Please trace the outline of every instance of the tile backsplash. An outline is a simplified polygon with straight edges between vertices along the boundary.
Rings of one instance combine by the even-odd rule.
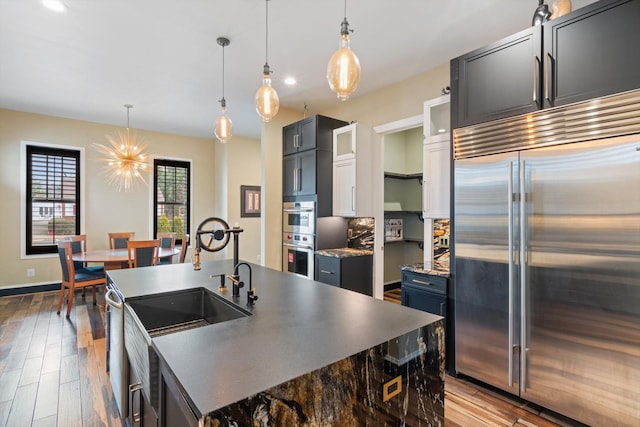
[[[351,218],[348,220],[347,235],[347,246],[348,248],[373,250],[374,246],[374,225],[375,223],[374,218],[368,217],[364,217],[360,218]]]

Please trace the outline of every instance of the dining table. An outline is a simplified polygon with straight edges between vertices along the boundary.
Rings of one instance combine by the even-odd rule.
[[[75,253],[72,257],[73,261],[87,263],[102,263],[105,270],[128,268],[128,257],[127,248],[122,249],[114,249],[94,250]],[[180,248],[159,248],[159,259],[172,257],[180,254]]]

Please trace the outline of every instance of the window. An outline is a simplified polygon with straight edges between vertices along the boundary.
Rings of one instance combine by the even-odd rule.
[[[161,159],[154,159],[154,204],[156,214],[154,218],[154,235],[160,232],[176,232],[176,243],[181,243],[183,236],[189,232],[190,228],[190,162]]]
[[[80,151],[51,147],[32,145],[26,145],[26,255],[33,255],[57,253],[56,241],[64,236],[80,234]]]

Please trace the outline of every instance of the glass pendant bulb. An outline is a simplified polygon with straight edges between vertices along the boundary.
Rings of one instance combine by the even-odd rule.
[[[214,132],[216,137],[221,143],[225,143],[229,141],[233,134],[233,125],[231,119],[227,116],[226,111],[226,102],[224,98],[220,101],[221,103],[221,113],[217,119],[215,123],[215,127]]]
[[[555,0],[551,7],[551,15],[550,19],[554,19],[564,15],[572,11],[572,5],[571,0]]]
[[[328,63],[326,77],[332,91],[336,93],[339,100],[346,101],[349,97],[356,89],[360,81],[361,75],[361,67],[357,57],[350,47],[348,24],[346,16],[341,25],[342,29],[341,34],[340,48],[333,54]]]
[[[263,85],[256,91],[255,99],[256,111],[262,118],[265,123],[269,122],[278,113],[279,107],[279,98],[275,89],[271,86],[270,69],[267,62],[264,67],[263,80]]]

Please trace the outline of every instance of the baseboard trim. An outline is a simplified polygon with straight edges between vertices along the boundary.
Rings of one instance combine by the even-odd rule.
[[[30,286],[26,286],[14,288],[6,288],[0,289],[0,297],[7,296],[20,295],[24,294],[42,292],[60,290],[61,283],[54,283],[50,284],[46,284]]]
[[[384,286],[384,290],[385,292],[388,291],[401,288],[401,282],[393,282],[395,283],[385,284]]]

